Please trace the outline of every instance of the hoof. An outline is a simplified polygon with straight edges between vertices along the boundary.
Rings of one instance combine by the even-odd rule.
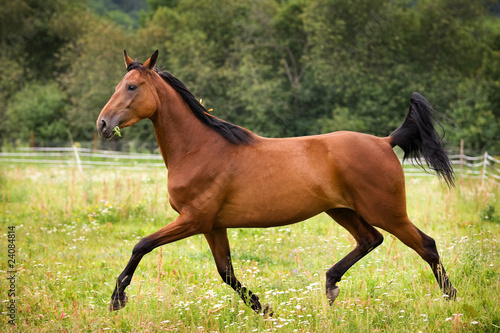
[[[116,311],[122,309],[126,304],[128,300],[128,297],[127,297],[125,292],[123,292],[123,294],[116,298],[112,297],[111,300],[109,308],[110,308],[110,311]]]
[[[272,317],[274,313],[273,312],[271,307],[270,304],[266,304],[264,307],[263,311],[262,313],[264,317],[269,318],[267,317]]]
[[[338,296],[340,292],[340,290],[338,286],[334,286],[333,288],[328,288],[326,292],[327,297],[329,301],[329,304],[332,305],[335,300]]]
[[[449,300],[456,300],[456,298],[457,290],[453,287],[451,287],[451,289],[445,292],[445,295],[449,297],[446,298]]]

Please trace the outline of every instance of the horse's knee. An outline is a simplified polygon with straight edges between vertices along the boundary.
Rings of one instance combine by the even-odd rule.
[[[144,255],[152,251],[153,248],[150,240],[147,239],[147,237],[143,237],[134,247],[132,253],[134,255]]]
[[[370,233],[365,235],[364,236],[361,241],[358,242],[358,246],[363,253],[368,253],[370,252],[382,243],[384,239],[383,235],[379,232],[377,230],[373,229],[374,230]]]
[[[372,250],[378,246],[383,243],[384,238],[382,234],[379,232],[375,230],[377,232],[374,235],[373,241],[372,242],[372,246],[369,250],[371,251]]]
[[[384,239],[383,235],[379,232],[378,233],[376,246],[380,245],[380,243],[381,245]]]

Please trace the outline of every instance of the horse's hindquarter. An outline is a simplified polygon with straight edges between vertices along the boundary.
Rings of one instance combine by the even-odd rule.
[[[281,139],[261,139],[256,145],[243,148],[237,156],[236,167],[228,185],[229,189],[223,205],[219,212],[215,227],[268,227],[295,223],[313,216],[329,209],[348,206],[344,193],[344,187],[335,164],[335,157],[339,133],[326,135]]]
[[[347,132],[337,141],[337,146],[343,147],[336,156],[335,161],[341,180],[345,187],[345,198],[351,208],[357,212],[372,225],[383,227],[385,223],[390,223],[402,217],[406,217],[406,198],[404,173],[400,163],[390,144],[390,138],[381,138],[365,134]]]

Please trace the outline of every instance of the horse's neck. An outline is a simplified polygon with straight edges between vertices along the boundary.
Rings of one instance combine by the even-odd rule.
[[[162,155],[168,168],[181,160],[188,154],[196,152],[201,150],[217,141],[216,133],[198,120],[178,93],[168,84],[159,77],[156,86],[160,102],[160,106],[156,113],[151,119],[154,125],[155,135]]]

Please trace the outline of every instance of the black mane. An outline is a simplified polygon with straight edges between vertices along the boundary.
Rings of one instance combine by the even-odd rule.
[[[194,96],[181,81],[168,72],[161,72],[155,67],[155,72],[157,73],[178,92],[196,117],[203,123],[214,130],[227,140],[234,144],[251,144],[254,140],[251,132],[241,127],[225,121],[211,115],[207,110]],[[128,71],[135,69],[139,69],[144,68],[141,63],[134,61],[127,68]]]

